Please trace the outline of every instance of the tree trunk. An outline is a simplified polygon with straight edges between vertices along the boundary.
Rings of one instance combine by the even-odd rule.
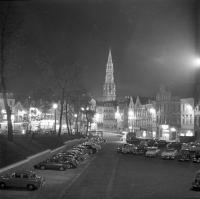
[[[62,128],[62,119],[63,115],[64,101],[65,90],[66,89],[62,88],[61,104],[60,116],[59,121],[59,127],[58,136],[62,135],[61,134]]]
[[[76,118],[75,125],[75,131],[77,135],[79,130],[78,125],[78,115],[79,115],[78,113]]]
[[[70,134],[69,122],[68,113],[68,104],[66,100],[66,118],[65,116],[67,128],[68,134]]]
[[[86,112],[86,135],[88,135],[89,122],[88,114]]]
[[[72,123],[70,118],[69,120],[69,125],[70,133],[72,136]]]
[[[8,139],[9,141],[13,141],[13,130],[11,118],[11,109],[8,104],[7,95],[7,90],[5,80],[5,35],[7,19],[7,15],[6,14],[4,21],[5,22],[1,24],[2,28],[1,26],[0,41],[0,87],[2,91],[3,96],[3,100],[6,111],[7,117],[8,135]]]

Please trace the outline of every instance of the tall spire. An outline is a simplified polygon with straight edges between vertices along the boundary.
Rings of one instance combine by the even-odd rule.
[[[132,96],[131,95],[129,105],[129,109],[134,109],[134,105]]]
[[[136,106],[140,106],[141,104],[139,96],[137,96],[136,101],[135,105],[136,103]]]
[[[114,72],[112,58],[111,49],[109,49],[108,61],[107,62],[106,72],[105,81],[103,89],[103,95],[105,100],[108,101],[112,101],[116,99],[115,88],[114,78],[114,74],[113,74]]]
[[[112,59],[111,49],[109,49],[109,52],[107,66],[107,70],[113,70],[113,66]]]

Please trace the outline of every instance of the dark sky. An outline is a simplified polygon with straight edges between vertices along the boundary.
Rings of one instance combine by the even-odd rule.
[[[106,0],[108,1],[94,0],[87,1],[80,0],[70,1],[53,0],[55,1],[22,2],[18,4],[23,15],[23,45],[17,48],[16,53],[16,65],[21,70],[21,74],[14,83],[14,90],[19,93],[26,93],[35,86],[41,77],[38,71],[37,60],[39,54],[43,53],[57,60],[55,64],[62,65],[71,65],[75,63],[81,65],[86,73],[84,83],[94,96],[100,96],[102,93],[102,86],[104,82],[106,65],[109,46],[112,50],[115,74],[115,80],[117,87],[117,95],[140,95],[145,96],[154,95],[158,89],[160,84],[165,84],[181,93],[183,89],[186,95],[190,91],[193,80],[194,68],[192,64],[192,60],[195,56],[194,23],[193,0],[133,0],[129,1],[123,0]]]

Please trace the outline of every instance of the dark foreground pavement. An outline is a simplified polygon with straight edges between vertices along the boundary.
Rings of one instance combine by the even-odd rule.
[[[128,198],[141,199],[147,198],[160,199],[168,198],[170,199],[174,198],[179,199],[191,199],[200,198],[200,192],[191,191],[190,189],[194,174],[200,167],[199,165],[188,162],[179,162],[175,160],[148,159],[142,156],[117,154],[115,150],[117,144],[113,142],[104,145],[102,151],[100,151],[87,169],[71,187],[63,193],[62,199],[124,199]]]

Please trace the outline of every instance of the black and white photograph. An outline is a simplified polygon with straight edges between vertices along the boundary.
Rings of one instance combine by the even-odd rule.
[[[0,199],[200,199],[200,0],[0,0]]]

